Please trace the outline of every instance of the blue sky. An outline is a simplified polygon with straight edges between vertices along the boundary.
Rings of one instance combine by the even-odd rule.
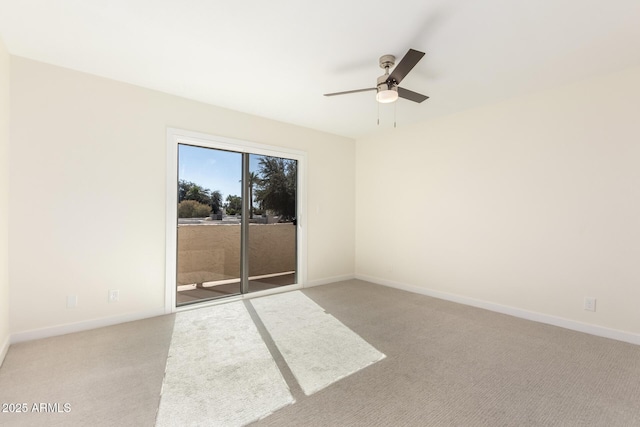
[[[228,195],[241,195],[241,171],[242,153],[233,152],[179,144],[178,159],[178,169],[179,179],[193,182],[212,191],[219,190],[222,194],[224,202]],[[258,159],[262,156],[250,155],[250,170],[255,171],[258,165]]]

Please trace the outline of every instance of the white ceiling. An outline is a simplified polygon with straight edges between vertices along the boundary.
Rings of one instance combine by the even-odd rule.
[[[0,0],[0,35],[11,54],[66,67],[269,118],[354,138],[393,126],[394,113],[399,126],[640,64],[640,0],[419,0],[327,0],[321,1],[281,0],[239,0]],[[375,124],[379,113],[374,91],[327,98],[322,93],[372,87],[382,71],[378,66],[378,57],[390,53],[400,58],[410,47],[427,53],[400,86],[431,96],[421,105],[402,99],[395,105],[380,105],[380,125]]]

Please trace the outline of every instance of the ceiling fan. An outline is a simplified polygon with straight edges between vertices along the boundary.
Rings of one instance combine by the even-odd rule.
[[[385,70],[385,75],[378,77],[376,87],[324,94],[324,96],[333,96],[377,90],[376,99],[379,103],[391,103],[396,101],[399,97],[420,103],[429,98],[429,97],[398,86],[400,83],[422,58],[426,53],[412,49],[409,50],[390,74],[389,70],[395,65],[395,55],[383,55],[379,60],[379,66]]]

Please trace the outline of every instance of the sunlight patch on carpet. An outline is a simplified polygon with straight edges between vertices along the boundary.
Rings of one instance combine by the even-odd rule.
[[[264,417],[277,410],[294,402],[286,383],[245,307],[242,301],[177,313],[169,352],[156,426],[190,425],[197,426],[241,426]]]
[[[310,395],[384,358],[384,354],[380,352],[299,291],[295,291],[251,300],[252,304],[305,394]]]

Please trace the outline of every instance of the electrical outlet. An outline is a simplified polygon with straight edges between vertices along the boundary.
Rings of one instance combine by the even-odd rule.
[[[585,297],[584,300],[584,310],[589,311],[595,312],[596,310],[596,298],[590,297]]]
[[[119,300],[119,290],[109,290],[108,300],[110,304],[111,303],[118,302]]]
[[[67,308],[73,308],[77,307],[78,299],[77,295],[68,295],[67,298]]]

